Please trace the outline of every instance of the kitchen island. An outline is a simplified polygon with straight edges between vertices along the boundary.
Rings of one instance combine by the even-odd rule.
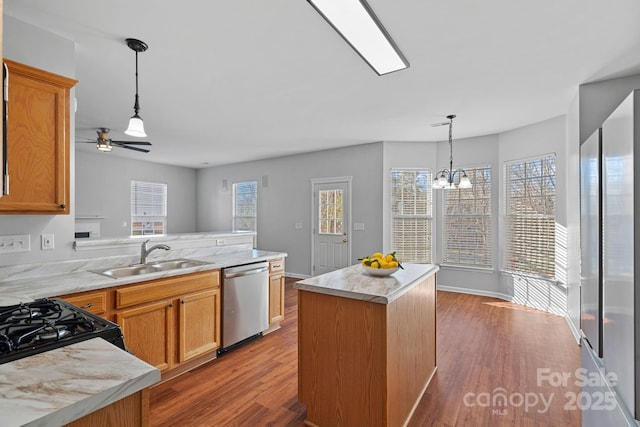
[[[297,282],[298,296],[299,400],[307,406],[306,424],[314,426],[401,426],[407,423],[436,370],[436,293],[435,289],[437,266],[420,264],[405,264],[404,269],[386,277],[370,277],[359,264],[315,277]]]

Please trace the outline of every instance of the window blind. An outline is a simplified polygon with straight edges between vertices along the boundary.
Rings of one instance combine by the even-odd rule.
[[[233,227],[234,231],[256,231],[257,209],[257,181],[234,183],[233,186]]]
[[[392,169],[391,173],[392,233],[392,250],[401,261],[407,262],[430,263],[432,259],[432,191],[431,187],[432,171],[424,169]]]
[[[443,263],[452,265],[492,268],[492,237],[491,214],[491,168],[489,164],[485,166],[465,169],[474,187],[467,189],[459,189],[443,190],[443,217],[444,221],[443,234]]]
[[[167,185],[163,183],[159,183],[136,181],[131,181],[131,235],[166,234],[167,213]]]
[[[543,157],[505,163],[505,235],[504,268],[510,271],[526,273],[544,277],[555,277],[555,202],[556,190],[555,155],[548,155]]]

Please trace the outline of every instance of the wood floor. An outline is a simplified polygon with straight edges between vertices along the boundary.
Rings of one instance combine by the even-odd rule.
[[[580,411],[570,408],[572,393],[580,393],[574,374],[580,363],[580,351],[562,317],[531,309],[497,299],[438,291],[437,324],[437,358],[438,370],[416,410],[409,426],[496,426],[581,426]],[[302,426],[305,418],[305,407],[297,401],[297,296],[293,286],[296,279],[286,278],[285,320],[281,329],[246,345],[182,376],[152,388],[150,421],[151,427],[174,426]],[[564,386],[548,381],[564,374],[567,378]]]

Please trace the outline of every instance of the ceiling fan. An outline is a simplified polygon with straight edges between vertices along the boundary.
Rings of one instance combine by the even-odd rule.
[[[96,131],[98,135],[97,139],[84,141],[76,141],[82,143],[95,143],[98,150],[105,152],[110,152],[114,146],[127,149],[148,153],[150,150],[132,146],[137,145],[151,146],[152,144],[146,141],[116,141],[109,138],[108,134],[110,129],[102,127]]]

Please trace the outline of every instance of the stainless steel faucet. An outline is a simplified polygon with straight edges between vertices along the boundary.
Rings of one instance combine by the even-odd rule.
[[[140,264],[146,264],[146,259],[149,254],[154,250],[157,249],[170,250],[170,247],[168,245],[162,244],[155,245],[150,248],[147,249],[147,244],[150,240],[151,239],[144,241],[141,246],[140,260]]]

